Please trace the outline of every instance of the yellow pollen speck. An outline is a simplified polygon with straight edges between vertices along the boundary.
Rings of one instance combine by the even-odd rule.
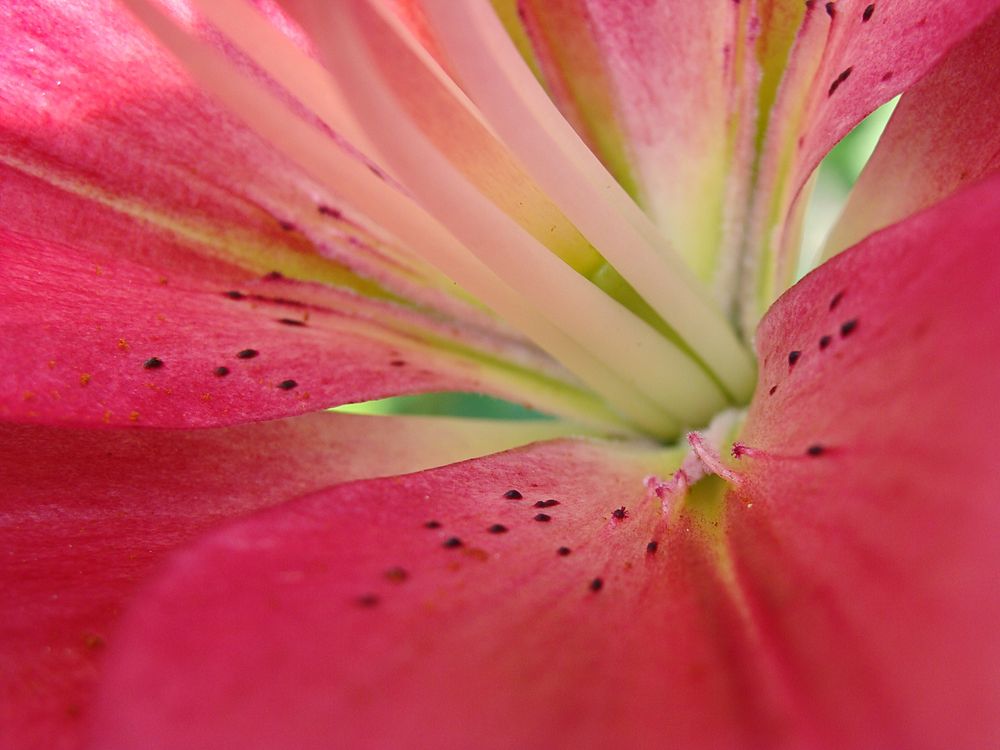
[[[200,396],[201,400],[206,401],[206,402],[211,400],[211,394],[209,393],[204,393]]]
[[[139,416],[138,412],[133,410],[129,415],[129,420],[133,422],[139,421],[138,420]]]
[[[105,410],[103,414],[103,419],[104,423],[109,424],[111,419],[111,413],[109,410]]]
[[[95,271],[96,275],[101,276],[103,276],[103,270],[101,266],[99,265],[95,265]]]
[[[119,350],[126,351],[130,349],[130,346],[124,338],[120,338],[117,342],[117,347]]]
[[[89,383],[92,377],[90,373],[82,373],[79,378],[80,385],[85,387]]]
[[[485,562],[489,559],[488,553],[479,548],[467,548],[463,550],[464,554],[477,560]]]
[[[88,633],[83,636],[83,645],[88,649],[92,650],[102,648],[105,644],[104,639],[99,635],[91,633]]]

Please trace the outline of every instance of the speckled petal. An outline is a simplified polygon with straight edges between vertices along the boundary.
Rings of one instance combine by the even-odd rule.
[[[842,216],[832,231],[823,253],[829,257],[870,234],[935,203],[964,186],[996,171],[1000,163],[1000,68],[997,64],[997,51],[1000,47],[1000,13],[995,15],[948,54],[928,76],[906,92],[856,185]]]
[[[837,141],[874,109],[910,88],[928,74],[951,48],[962,41],[1000,6],[996,0],[958,0],[946,3],[929,3],[918,0],[838,0],[832,2],[781,0],[773,5],[789,8],[799,20],[789,44],[786,65],[768,114],[769,126],[761,151],[746,248],[759,266],[755,274],[747,274],[744,289],[745,329],[749,332],[774,299],[795,280],[799,239],[796,212],[804,209],[796,203],[808,199],[807,183],[816,166]],[[977,71],[976,76],[989,76],[987,71]]]
[[[318,414],[267,423],[206,430],[99,431],[34,425],[0,425],[0,484],[4,488],[0,515],[0,590],[0,736],[4,750],[74,750],[83,746],[89,710],[105,657],[116,649],[116,623],[140,583],[156,571],[166,555],[219,523],[337,482],[417,470],[564,434],[567,426],[556,423],[488,423],[483,421]]]
[[[1000,227],[1000,179],[995,177],[869,239],[825,264],[783,296],[766,316],[757,335],[762,375],[743,438],[757,453],[742,459],[745,481],[730,503],[731,548],[748,603],[772,645],[783,654],[782,670],[803,697],[818,732],[834,747],[990,747],[1000,742],[1000,514],[996,449],[1000,439],[1000,311],[995,298],[1000,279],[996,240]],[[803,352],[792,369],[787,362],[791,350]]]
[[[560,401],[567,386],[532,372],[530,366],[484,360],[474,338],[411,309],[318,284],[271,276],[253,276],[225,262],[206,260],[173,240],[110,210],[64,201],[66,194],[30,178],[17,184],[40,202],[41,194],[51,193],[48,218],[62,232],[74,226],[74,211],[81,211],[86,232],[71,245],[0,229],[0,247],[6,256],[0,271],[0,323],[7,363],[0,377],[0,418],[11,421],[93,425],[206,426],[298,414],[340,404],[399,394],[440,390],[494,392],[528,404],[548,392]]]
[[[440,748],[571,747],[747,747],[740,741],[770,736],[767,707],[779,694],[763,680],[751,680],[760,661],[700,539],[683,524],[664,529],[658,502],[646,495],[644,474],[665,468],[649,455],[611,446],[567,441],[552,443],[400,478],[350,484],[262,514],[182,554],[127,618],[110,665],[95,724],[95,744],[112,750],[142,743],[149,748],[235,746],[250,748],[403,747],[421,744]]]

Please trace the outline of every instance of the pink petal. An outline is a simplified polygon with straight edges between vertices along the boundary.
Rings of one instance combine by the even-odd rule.
[[[704,551],[682,530],[666,533],[642,483],[652,458],[605,446],[564,441],[396,479],[358,483],[327,491],[230,528],[176,561],[130,616],[113,653],[96,723],[96,747],[148,747],[436,747],[651,746],[732,746],[736,738],[764,730],[748,707],[770,700],[765,688],[748,697],[733,673],[755,659]],[[624,504],[627,515],[619,521],[611,513]],[[662,546],[654,553],[646,549],[654,538]],[[513,488],[524,497],[504,497]]]
[[[4,146],[1,162],[124,209],[141,210],[143,218],[177,232],[198,232],[213,254],[227,256],[260,273],[277,268],[290,275],[338,277],[341,284],[352,280],[344,264],[365,277],[369,289],[373,280],[405,296],[429,301],[436,298],[419,285],[441,281],[404,251],[380,245],[351,209],[323,191],[191,84],[171,58],[114,2],[29,2],[9,11],[0,38],[6,61],[0,72],[0,141]]]
[[[747,280],[755,288],[763,289],[757,310],[747,318],[755,322],[766,307],[795,277],[798,239],[794,221],[787,221],[798,210],[793,203],[800,198],[811,173],[831,147],[872,110],[919,81],[951,47],[965,38],[1000,6],[996,0],[964,0],[946,3],[928,3],[917,0],[840,0],[830,3],[808,1],[769,118],[770,123],[760,162],[749,244],[762,260],[763,281],[758,287],[756,278]]]
[[[831,255],[853,244],[872,232],[896,222],[942,199],[967,184],[980,179],[1000,167],[1000,68],[996,63],[997,51],[1000,47],[1000,13],[995,15],[948,53],[929,75],[908,91],[901,100],[876,150],[855,186],[848,204],[825,249],[826,254]]]
[[[794,287],[770,310],[757,335],[762,378],[744,433],[745,442],[760,453],[747,459],[745,487],[730,510],[732,548],[748,602],[762,629],[783,654],[782,668],[803,696],[817,728],[836,747],[990,747],[1000,743],[1000,545],[1000,486],[995,453],[1000,440],[1000,310],[995,299],[1000,280],[995,241],[1000,225],[1000,178],[993,177],[839,255]],[[790,351],[802,352],[790,368]]]
[[[991,260],[1000,198],[996,179],[872,239],[810,276],[780,302],[760,333],[763,380],[744,436],[752,448],[722,516],[698,518],[697,504],[667,519],[645,493],[643,474],[668,472],[680,457],[597,444],[553,443],[400,478],[357,483],[328,490],[234,525],[180,556],[130,613],[112,655],[95,725],[96,747],[391,747],[421,744],[431,747],[990,747],[1000,738],[997,549],[999,484],[989,453],[997,441],[998,265]],[[788,348],[803,352],[789,371]],[[722,480],[698,484],[711,496]],[[949,246],[949,253],[928,252],[928,244]]]
[[[139,583],[159,565],[164,555],[222,521],[340,481],[416,470],[564,433],[567,427],[549,423],[492,425],[473,420],[366,417],[324,414],[246,426],[198,431],[91,431],[32,425],[0,425],[0,479],[4,500],[0,515],[0,590],[4,591],[0,625],[0,733],[5,750],[79,748],[83,729],[107,644],[114,646],[116,621]]]
[[[0,271],[0,322],[7,363],[0,379],[0,415],[8,420],[60,423],[177,426],[207,426],[302,413],[341,403],[430,390],[490,391],[504,379],[513,387],[500,389],[516,400],[530,402],[530,382],[543,382],[511,365],[505,372],[464,348],[473,337],[406,309],[319,285],[278,278],[252,277],[228,264],[207,260],[115,213],[87,204],[85,222],[97,228],[72,246],[0,230],[0,243],[6,259]],[[20,180],[16,185],[37,201],[43,193],[50,210],[44,221],[72,227],[74,205],[66,207],[63,194],[35,180]],[[460,345],[453,353],[436,350],[433,337]],[[115,251],[127,244],[131,257]]]

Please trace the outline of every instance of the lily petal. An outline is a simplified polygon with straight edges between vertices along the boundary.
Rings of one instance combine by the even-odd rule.
[[[202,252],[223,257],[259,273],[278,269],[287,275],[320,279],[370,292],[385,291],[416,301],[441,304],[446,281],[409,253],[384,241],[341,198],[322,189],[192,85],[171,59],[125,11],[112,2],[27,2],[5,10],[0,44],[5,52],[0,78],[2,163],[136,215],[181,236],[201,240]],[[136,94],[135,70],[142,70],[142,96]]]
[[[762,313],[795,278],[799,240],[796,201],[805,201],[805,184],[824,155],[866,115],[925,76],[944,55],[1000,7],[996,0],[965,0],[944,4],[930,4],[916,0],[885,2],[865,0],[841,0],[825,3],[810,0],[805,6],[772,107],[765,114],[768,125],[760,159],[745,253],[757,271],[743,278],[744,330],[752,330]],[[793,5],[801,14],[803,6],[796,1]]]
[[[0,425],[0,479],[5,493],[0,518],[0,541],[5,559],[0,569],[0,587],[4,591],[0,628],[0,734],[7,749],[82,747],[86,718],[106,652],[114,648],[116,623],[139,584],[155,570],[167,553],[221,522],[340,481],[417,470],[560,435],[576,428],[557,422],[488,423],[480,420],[376,417],[319,414],[261,424],[195,431],[96,431],[33,425]]]
[[[1000,437],[1000,411],[997,401],[1000,348],[999,267],[995,250],[1000,214],[1000,177],[993,177],[839,255],[791,289],[764,318],[757,338],[762,377],[743,437],[754,448],[729,515],[733,553],[749,604],[762,629],[783,654],[783,669],[807,702],[818,731],[836,747],[989,747],[1000,741],[1000,572],[1000,505],[995,453]],[[802,352],[790,368],[789,351]]]
[[[904,94],[873,154],[852,191],[850,199],[824,248],[824,257],[830,257],[871,233],[933,204],[969,183],[976,181],[1000,168],[1000,66],[996,66],[996,52],[1000,47],[1000,14],[996,14],[947,54],[929,75]]]
[[[95,744],[111,749],[142,743],[155,747],[383,747],[412,745],[415,738],[432,747],[640,746],[679,739],[689,747],[729,747],[756,719],[739,707],[745,697],[728,662],[754,659],[705,551],[684,529],[664,530],[659,505],[647,497],[642,476],[666,457],[577,442],[562,441],[406,477],[341,486],[240,523],[181,556],[128,618],[112,656],[96,722]],[[628,506],[620,520],[612,515],[621,505]]]
[[[492,391],[490,371],[510,384],[495,393],[529,404],[547,391],[558,401],[594,402],[573,386],[514,361],[505,363],[467,346],[471,338],[414,311],[333,288],[281,278],[252,277],[228,264],[209,261],[111,210],[102,211],[86,200],[82,209],[59,191],[37,180],[9,178],[4,184],[22,188],[11,195],[27,195],[48,208],[46,220],[60,232],[84,230],[73,245],[0,230],[0,245],[7,257],[0,273],[3,302],[0,317],[9,364],[0,382],[0,413],[6,420],[101,425],[209,426],[301,413],[342,403],[431,390]]]

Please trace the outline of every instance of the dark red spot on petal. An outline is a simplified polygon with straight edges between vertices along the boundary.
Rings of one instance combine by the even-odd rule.
[[[773,395],[776,391],[778,386],[777,385],[773,385],[768,391],[769,395]]]
[[[300,327],[302,326],[306,326],[306,323],[302,320],[286,318],[282,318],[278,319],[279,323],[290,326],[296,326]]]
[[[285,278],[283,274],[279,271],[273,270],[266,274],[262,279],[271,281],[275,280],[281,280]]]
[[[281,382],[277,385],[278,388],[284,390],[291,390],[297,387],[297,381],[290,379],[288,379]]]
[[[164,364],[162,360],[157,357],[152,357],[143,362],[143,368],[149,370],[162,368]]]
[[[539,513],[534,516],[534,520],[541,522],[547,522],[551,521],[551,517],[547,514],[543,513]]]
[[[332,217],[338,219],[342,217],[342,213],[338,209],[334,208],[324,205],[319,205],[317,208],[320,214]]]
[[[836,14],[835,2],[827,2],[825,5],[825,9],[828,15],[832,18],[834,18]]]
[[[280,221],[279,224],[280,228],[285,231],[291,231],[295,229],[295,225],[293,223],[286,221]]]
[[[619,520],[623,520],[629,515],[624,505],[613,511],[611,515],[614,519]]]
[[[457,537],[450,537],[443,542],[443,546],[446,548],[457,548],[462,546],[463,542]]]
[[[357,598],[357,605],[367,608],[375,607],[380,601],[379,597],[374,594],[366,594]]]
[[[825,335],[820,338],[819,343],[819,348],[822,350],[826,349],[832,342],[832,336],[828,335]]]
[[[655,540],[651,540],[646,546],[646,550],[648,554],[653,554],[657,552],[658,548],[658,542]]]
[[[595,592],[600,591],[603,587],[604,583],[602,578],[598,577],[592,579],[589,585],[590,589]]]
[[[537,501],[533,504],[533,507],[540,508],[547,508],[555,506],[560,504],[558,500],[552,499],[543,500]]]
[[[505,492],[503,496],[508,499],[522,499],[523,497],[522,493],[515,489],[510,489]]]
[[[834,310],[840,303],[845,295],[845,291],[840,291],[834,295],[829,304],[829,310]]]
[[[230,370],[228,367],[220,366],[215,368],[213,372],[216,376],[223,377],[229,374]]]
[[[853,66],[847,68],[838,75],[838,76],[831,84],[828,91],[828,96],[832,96],[832,95],[842,83],[848,79],[852,72]]]
[[[557,549],[557,554],[560,556],[568,556],[571,552],[571,548],[564,546],[562,546]]]
[[[430,529],[436,529],[441,528],[441,523],[436,520],[432,520],[425,522],[424,527]]]
[[[240,291],[234,290],[224,292],[224,295],[229,298],[235,300],[239,300],[244,299],[246,295]]]
[[[825,452],[825,448],[820,444],[813,444],[808,447],[806,451],[807,455],[814,456],[820,456]]]
[[[801,356],[801,351],[797,350],[794,350],[788,353],[788,362],[790,366],[794,366]]]
[[[508,531],[507,527],[501,524],[493,524],[487,529],[489,533],[496,534],[500,534],[505,533]]]
[[[240,351],[236,355],[236,357],[242,359],[251,359],[257,357],[259,353],[256,349],[245,349]]]
[[[864,10],[862,16],[862,22],[868,22],[871,18],[874,12],[875,8],[875,4],[869,4]]]
[[[390,366],[397,367],[401,367],[406,365],[406,362],[403,360],[396,359],[398,360],[393,360],[389,362]]]
[[[852,319],[843,323],[840,328],[840,333],[842,337],[846,337],[850,335],[857,329],[858,325],[858,319]]]

